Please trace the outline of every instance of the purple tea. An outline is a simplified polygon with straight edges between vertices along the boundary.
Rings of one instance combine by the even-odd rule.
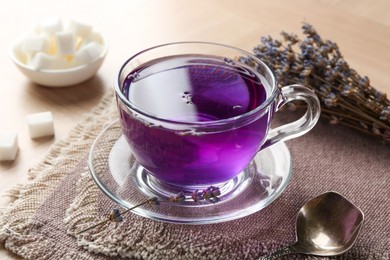
[[[246,167],[259,149],[265,137],[272,112],[268,111],[262,115],[254,115],[242,120],[228,121],[251,111],[261,105],[267,99],[267,91],[271,90],[262,76],[255,74],[247,67],[218,56],[182,55],[158,59],[146,63],[129,73],[122,86],[122,92],[139,113],[135,116],[124,109],[124,105],[118,102],[123,131],[139,163],[158,179],[174,184],[183,185],[209,185],[224,182],[234,177]],[[223,126],[216,126],[221,120],[225,120]]]

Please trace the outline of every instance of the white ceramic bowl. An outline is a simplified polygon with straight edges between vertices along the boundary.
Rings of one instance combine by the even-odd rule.
[[[48,69],[36,70],[26,65],[26,64],[23,60],[24,55],[21,50],[20,46],[22,37],[13,42],[10,47],[10,56],[12,60],[22,73],[32,81],[38,84],[49,87],[60,87],[71,86],[85,81],[94,76],[102,64],[106,55],[108,49],[108,45],[104,39],[102,44],[103,48],[101,55],[91,63],[75,67],[64,69]]]

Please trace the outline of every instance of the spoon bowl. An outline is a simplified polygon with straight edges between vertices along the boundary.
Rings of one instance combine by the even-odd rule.
[[[363,212],[357,207],[341,195],[335,192],[327,192],[306,202],[297,215],[296,228],[296,242],[289,246],[283,248],[261,259],[274,259],[284,255],[296,253],[307,254],[321,256],[332,256],[342,254],[349,250],[355,242],[361,228],[363,224],[364,218]]]

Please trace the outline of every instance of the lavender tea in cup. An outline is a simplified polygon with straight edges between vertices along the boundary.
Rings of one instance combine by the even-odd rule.
[[[273,74],[266,65],[250,54],[233,47],[211,43],[190,42],[169,44],[155,47],[139,53],[130,58],[121,69],[116,87],[117,102],[124,134],[134,155],[139,163],[152,176],[162,182],[178,186],[189,186],[193,187],[215,185],[229,181],[245,169],[256,154],[262,149],[279,141],[299,136],[310,130],[315,125],[319,115],[319,105],[317,97],[305,87],[294,85],[280,89],[276,86]],[[270,124],[275,111],[289,101],[298,99],[308,102],[308,110],[301,120],[276,129],[270,129]],[[255,68],[239,62],[239,56],[249,57],[257,64]]]

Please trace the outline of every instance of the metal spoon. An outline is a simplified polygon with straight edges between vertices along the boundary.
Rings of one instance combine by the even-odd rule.
[[[349,250],[353,245],[363,224],[364,216],[362,211],[357,207],[341,195],[335,192],[327,192],[306,202],[299,212],[297,217],[296,226],[296,243],[282,248],[264,257],[259,260],[271,260],[289,254],[308,254],[320,256],[332,256],[342,254]]]

